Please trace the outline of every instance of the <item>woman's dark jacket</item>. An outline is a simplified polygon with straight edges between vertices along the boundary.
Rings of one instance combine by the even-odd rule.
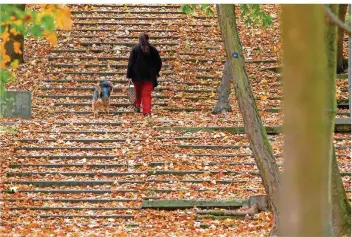
[[[153,81],[155,87],[157,84],[157,77],[159,77],[159,73],[162,66],[162,62],[158,50],[154,46],[150,45],[149,53],[144,54],[139,44],[136,44],[132,49],[130,53],[129,62],[128,60],[127,78],[132,78],[132,82],[145,81]]]

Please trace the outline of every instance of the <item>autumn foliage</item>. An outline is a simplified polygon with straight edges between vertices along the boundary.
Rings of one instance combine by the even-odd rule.
[[[64,5],[52,4],[48,4],[40,5],[39,11],[29,9],[21,10],[18,5],[10,4],[1,5],[1,12],[0,17],[1,23],[0,62],[0,93],[2,96],[5,89],[5,85],[10,79],[14,79],[14,72],[17,68],[19,64],[19,60],[13,60],[7,49],[7,44],[11,43],[10,47],[12,47],[15,54],[23,54],[22,47],[23,41],[22,43],[18,41],[18,36],[22,36],[32,35],[41,38],[43,37],[49,41],[51,45],[57,45],[57,40],[56,29],[70,30],[72,27],[72,22],[70,9]]]

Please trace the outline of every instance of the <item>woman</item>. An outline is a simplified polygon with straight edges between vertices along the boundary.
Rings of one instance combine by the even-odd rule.
[[[149,37],[146,33],[142,33],[139,37],[139,44],[135,45],[132,49],[130,53],[127,72],[127,78],[133,82],[135,89],[136,95],[135,110],[140,113],[141,109],[141,103],[142,105],[142,111],[144,116],[151,116],[151,95],[153,88],[157,86],[157,78],[161,69],[162,63],[158,50],[153,46],[149,42]]]

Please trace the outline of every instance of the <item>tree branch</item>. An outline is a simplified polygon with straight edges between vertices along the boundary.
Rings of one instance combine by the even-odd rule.
[[[349,38],[351,34],[350,26],[349,28],[347,25],[346,25],[337,17],[335,15],[331,10],[327,4],[324,4],[325,9],[330,19],[339,27],[349,34]]]

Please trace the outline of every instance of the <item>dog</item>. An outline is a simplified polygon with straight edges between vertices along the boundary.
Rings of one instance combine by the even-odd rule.
[[[109,113],[110,100],[110,96],[113,90],[113,86],[111,82],[109,81],[104,81],[102,82],[97,84],[95,88],[93,96],[92,107],[94,118],[95,118],[99,111],[100,110],[104,109],[106,111],[105,112]]]

